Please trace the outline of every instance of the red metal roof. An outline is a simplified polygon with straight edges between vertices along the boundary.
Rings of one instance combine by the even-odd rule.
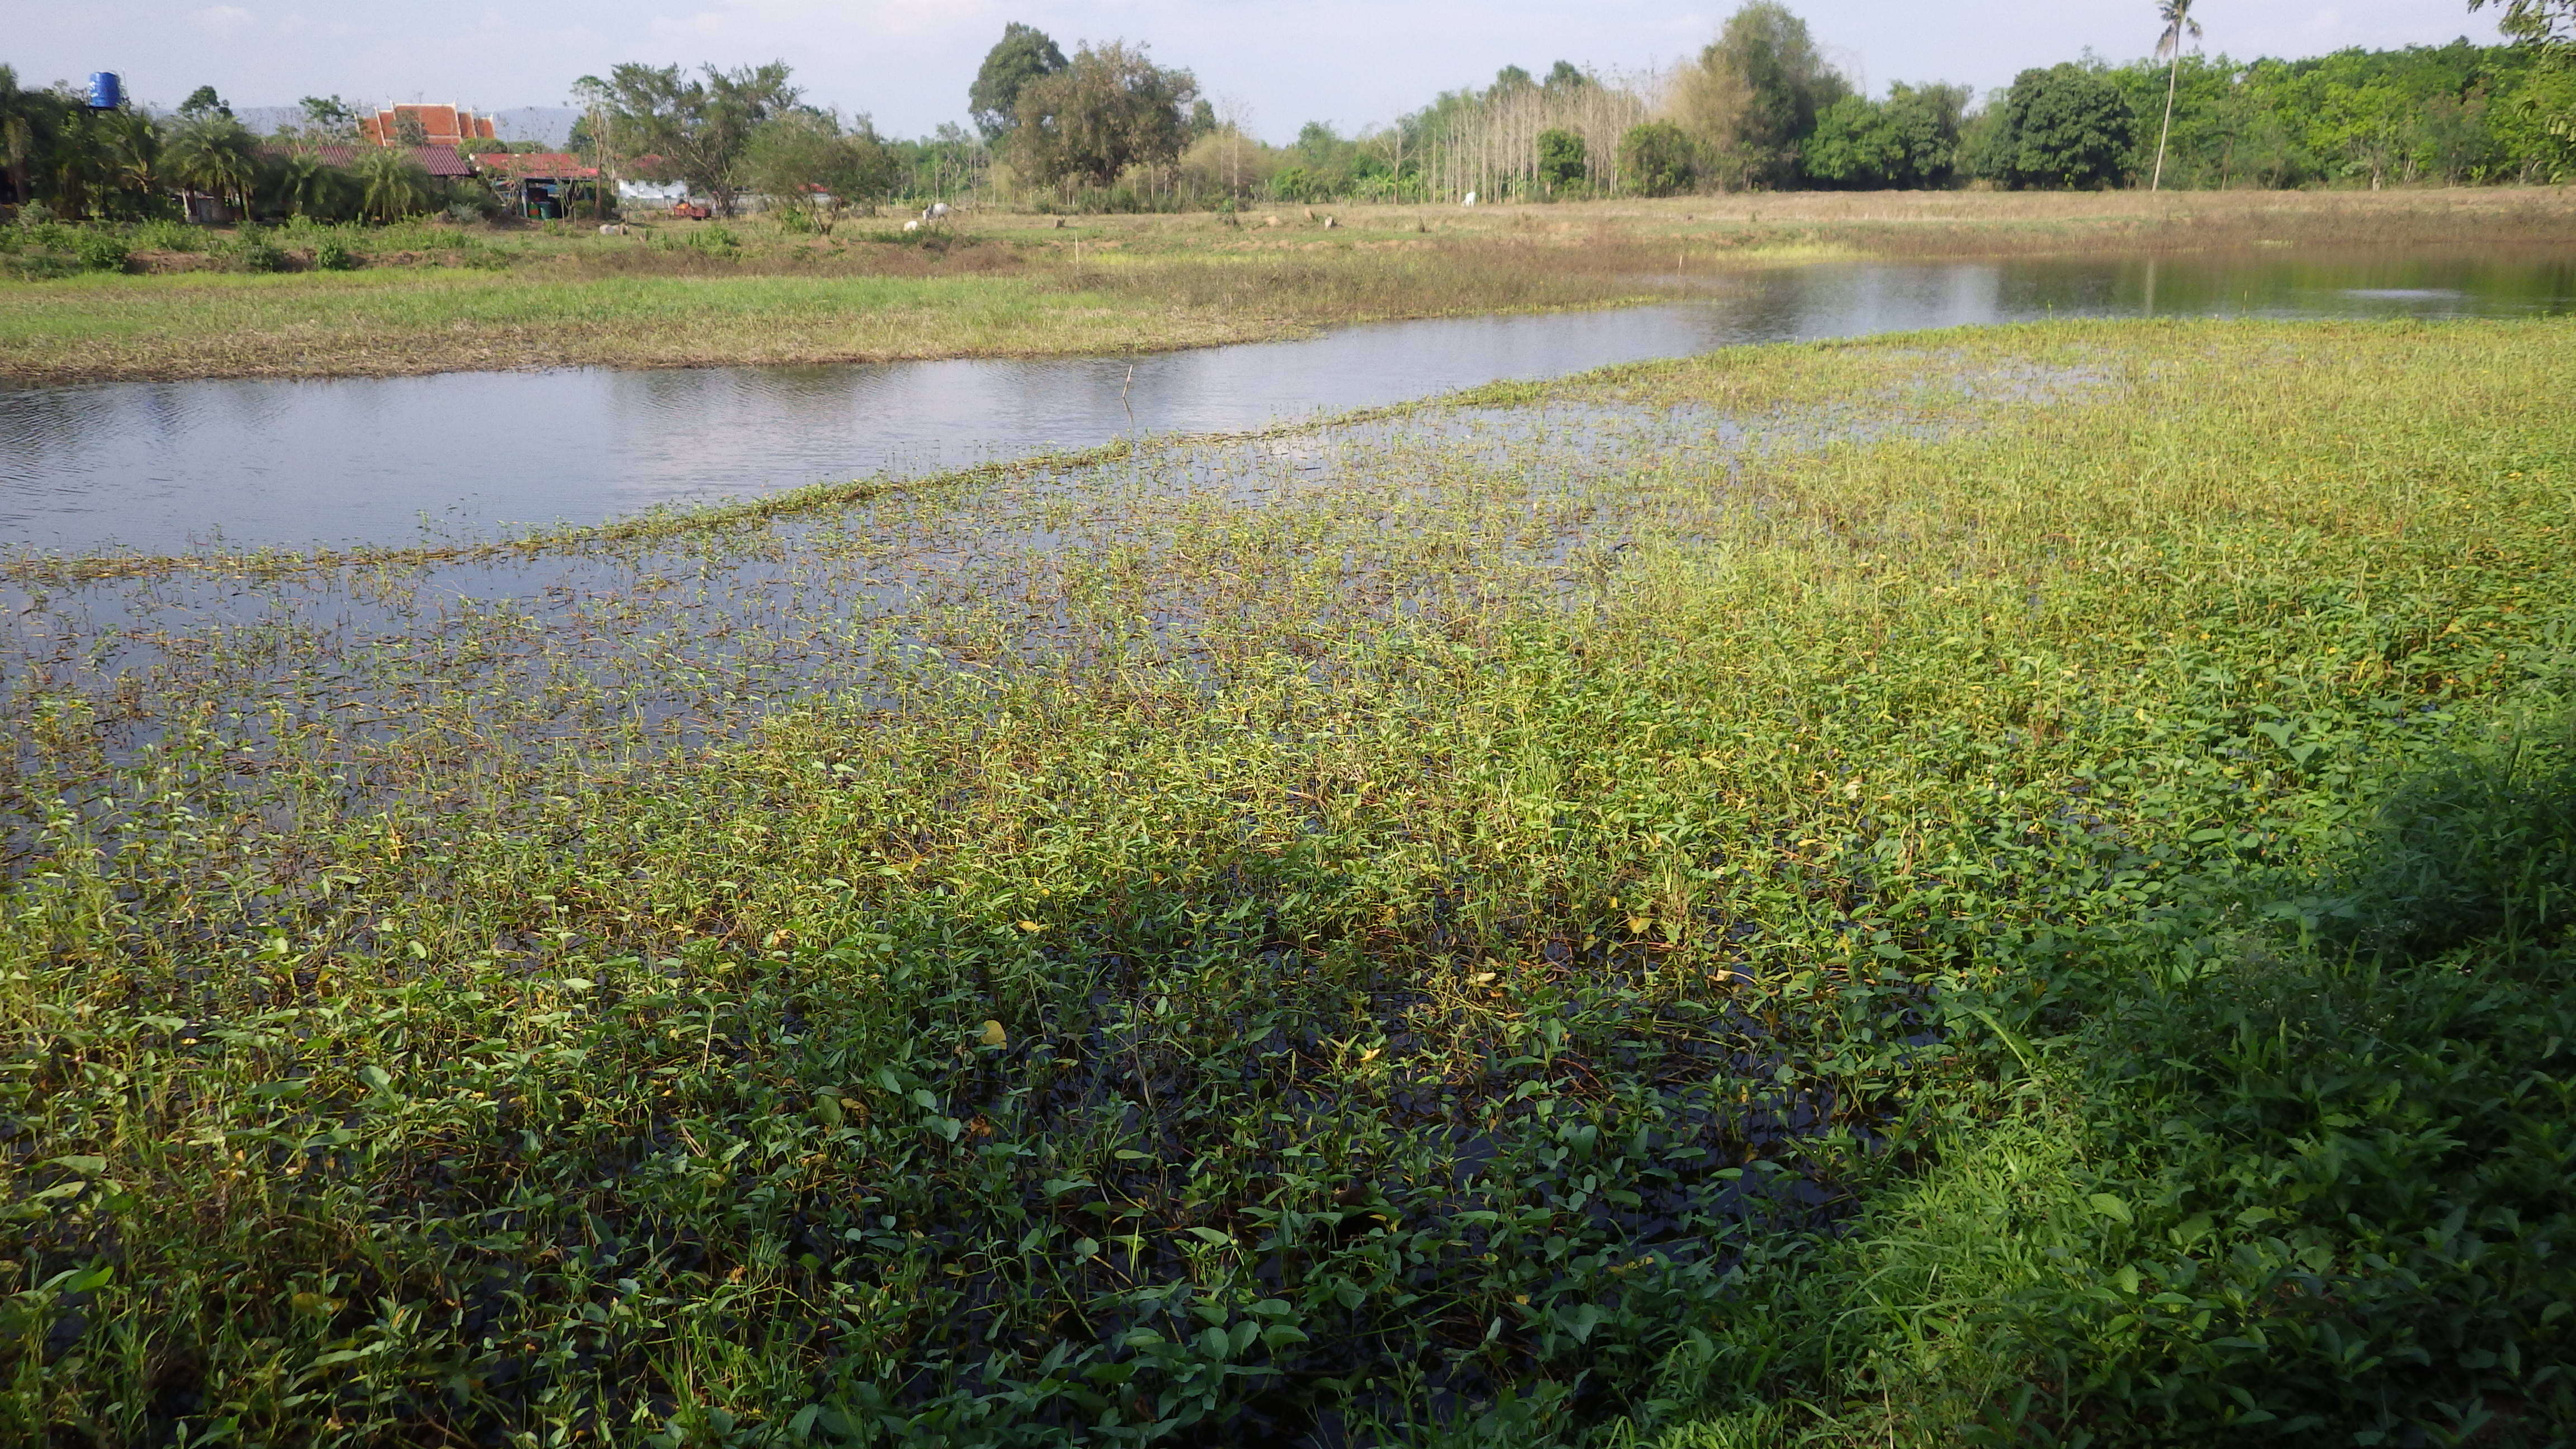
[[[583,165],[578,158],[567,153],[496,153],[479,154],[474,160],[485,172],[517,179],[594,179],[600,174],[598,168]]]
[[[412,158],[434,178],[468,178],[477,174],[472,163],[450,146],[409,147]],[[312,155],[326,164],[344,169],[354,169],[359,157],[376,147],[344,144],[324,144],[289,148],[287,154],[299,153]]]

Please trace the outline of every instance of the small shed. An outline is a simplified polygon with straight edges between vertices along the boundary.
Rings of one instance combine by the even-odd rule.
[[[600,169],[582,164],[578,158],[566,153],[513,153],[491,152],[474,157],[475,163],[503,201],[520,215],[532,219],[561,219],[586,204],[605,217],[599,190]]]

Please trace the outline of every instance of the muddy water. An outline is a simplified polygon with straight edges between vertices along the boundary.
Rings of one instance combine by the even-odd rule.
[[[2448,317],[2551,314],[2576,309],[2576,246],[2560,253],[2316,254],[1813,266],[1690,280],[1690,300],[1611,311],[1358,325],[1314,339],[1122,358],[968,361],[810,367],[456,374],[420,378],[122,384],[0,391],[0,546],[83,552],[120,546],[162,553],[201,543],[296,546],[485,537],[515,526],[594,522],[643,510],[869,476],[901,477],[1113,439],[1123,434],[1223,431],[1429,396],[1498,379],[1532,379],[1728,346],[2069,316]]]

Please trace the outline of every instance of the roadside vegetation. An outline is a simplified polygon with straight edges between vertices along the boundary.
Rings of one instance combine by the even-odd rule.
[[[81,1443],[1529,1443],[2548,1442],[2568,1435],[2570,949],[2575,326],[2076,323],[1719,354],[1235,440],[1170,441],[443,553],[11,560],[0,681],[8,694],[0,1192],[19,1249],[0,1269],[0,1437]]]

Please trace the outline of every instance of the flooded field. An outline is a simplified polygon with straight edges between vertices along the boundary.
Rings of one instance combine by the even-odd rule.
[[[2391,781],[2452,770],[2460,813],[2576,798],[2541,779],[2576,662],[2565,318],[2408,322],[2478,303],[2456,277],[2336,273],[2342,320],[2000,327],[1824,347],[1741,348],[1253,434],[1101,433],[1094,448],[526,540],[472,522],[373,549],[18,556],[0,561],[0,1022],[0,1200],[21,1248],[0,1263],[0,1437],[90,1442],[844,1444],[1777,1443],[1781,1404],[1822,1405],[1833,1444],[1879,1443],[1906,1403],[2014,1438],[2099,1417],[2100,1385],[2184,1369],[2218,1414],[2372,1413],[2393,1374],[2421,1401],[2536,1402],[2560,1389],[2508,1352],[2573,1296],[2560,1135],[2570,1020],[2555,877],[2503,912],[2479,892],[2553,819],[2407,827],[2468,864],[2358,857]],[[2476,1313],[2360,1384],[2345,1345],[2409,1334],[2455,1302]],[[2480,740],[2528,743],[2493,789],[2454,763]],[[2499,918],[2509,937],[2467,972],[2452,949]],[[2367,1311],[2303,1341],[2321,1304]]]
[[[2551,314],[2576,307],[2576,254],[2468,249],[2449,253],[2302,254],[1815,266],[1670,279],[1675,303],[1622,310],[1369,324],[1305,341],[1066,361],[953,361],[829,367],[453,374],[420,378],[115,384],[0,392],[0,545],[59,551],[414,543],[437,538],[487,538],[514,527],[594,523],[643,511],[869,477],[906,478],[1148,434],[1227,432],[1426,397],[1501,379],[1537,379],[1722,347],[2050,317],[2185,316],[2422,318]]]

